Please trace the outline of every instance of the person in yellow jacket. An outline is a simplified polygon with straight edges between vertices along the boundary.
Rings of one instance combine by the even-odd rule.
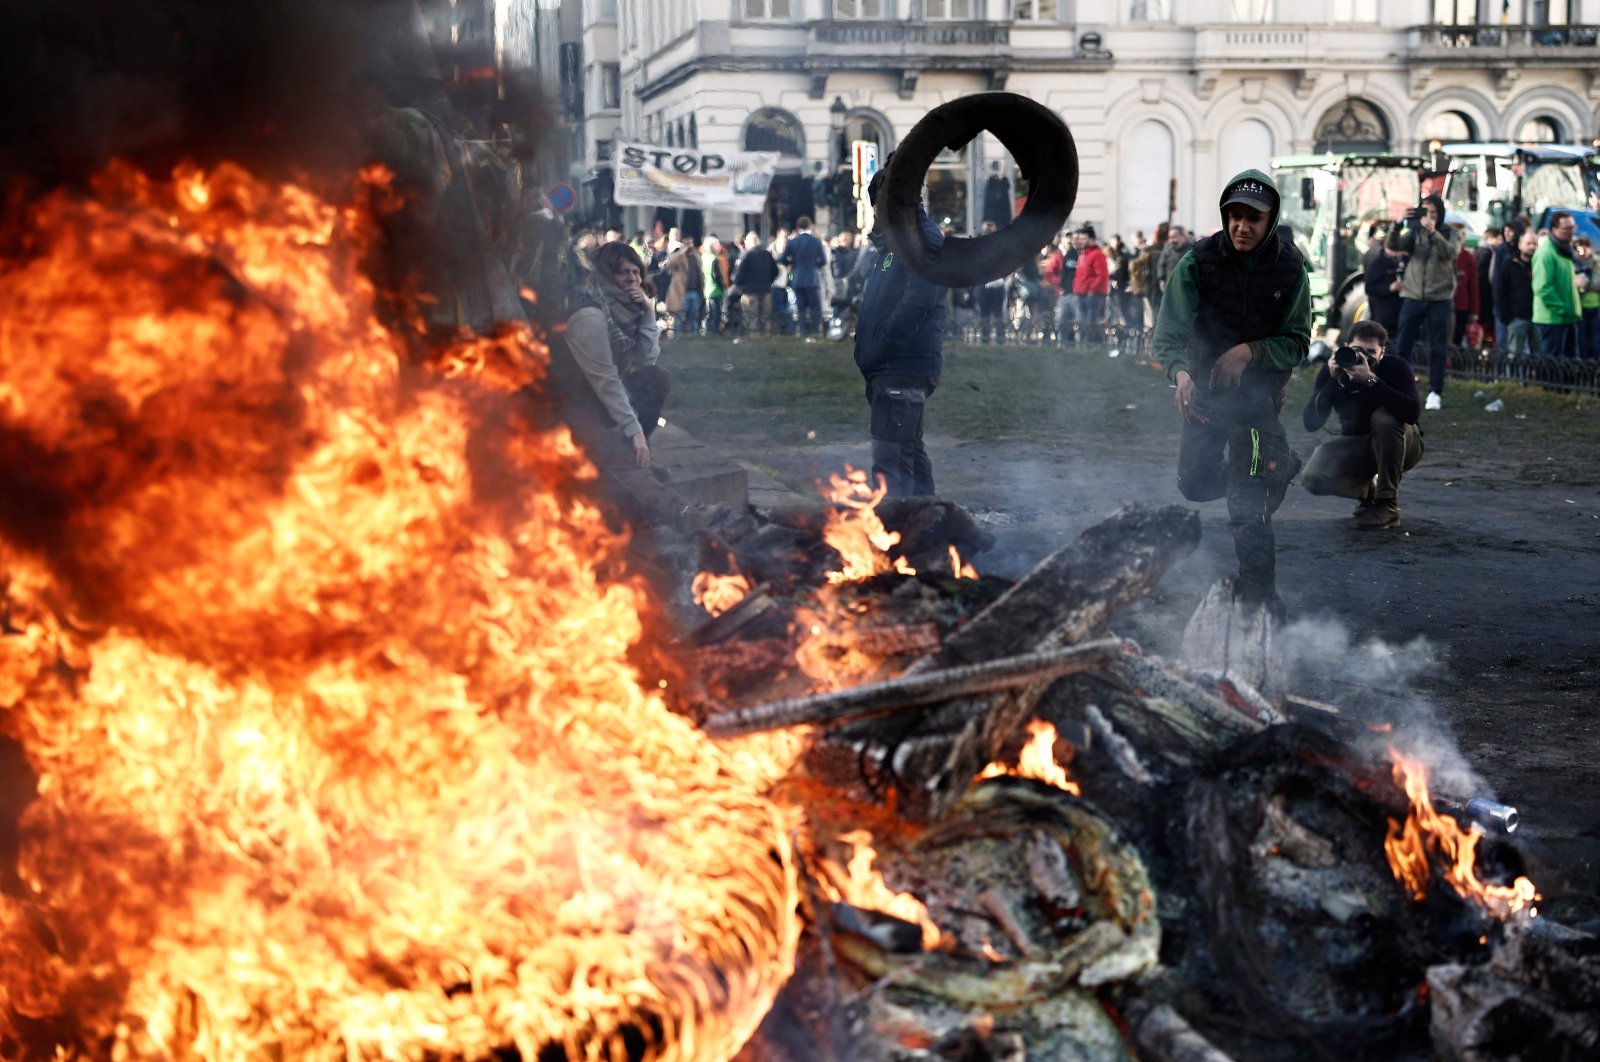
[[[1547,357],[1577,358],[1578,354],[1579,325],[1582,315],[1572,242],[1576,227],[1574,219],[1566,212],[1556,212],[1549,220],[1549,235],[1540,245],[1532,261],[1533,321],[1539,338],[1540,352]]]

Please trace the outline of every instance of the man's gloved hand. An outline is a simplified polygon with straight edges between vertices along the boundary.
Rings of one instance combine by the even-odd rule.
[[[1240,343],[1230,348],[1220,356],[1214,365],[1209,378],[1209,385],[1212,390],[1217,390],[1227,387],[1237,387],[1243,372],[1253,359],[1253,353],[1248,343]]]

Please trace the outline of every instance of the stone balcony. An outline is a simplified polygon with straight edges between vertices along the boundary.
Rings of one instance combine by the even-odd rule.
[[[1408,32],[1406,57],[1408,61],[1438,66],[1492,66],[1529,65],[1589,67],[1600,63],[1600,25],[1552,26],[1413,26]]]

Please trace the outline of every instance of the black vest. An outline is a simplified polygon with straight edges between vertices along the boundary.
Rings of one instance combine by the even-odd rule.
[[[1195,377],[1203,380],[1218,356],[1234,345],[1279,335],[1306,275],[1304,261],[1298,250],[1280,240],[1273,231],[1266,237],[1277,256],[1252,272],[1246,270],[1241,257],[1228,253],[1221,231],[1198,241],[1193,249],[1199,305],[1188,350]],[[1275,393],[1287,386],[1291,370],[1266,370],[1253,365],[1246,371],[1245,388],[1262,388]]]

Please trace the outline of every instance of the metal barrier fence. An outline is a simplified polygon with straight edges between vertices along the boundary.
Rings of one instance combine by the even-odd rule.
[[[1425,378],[1434,357],[1445,357],[1447,376],[1475,382],[1507,381],[1539,386],[1545,389],[1579,394],[1600,395],[1600,360],[1549,357],[1535,354],[1514,355],[1490,348],[1474,350],[1435,348],[1425,352],[1419,346],[1411,362],[1421,378]]]
[[[1536,354],[1515,355],[1491,348],[1474,349],[1444,348],[1427,351],[1418,346],[1410,360],[1425,391],[1427,374],[1433,357],[1445,357],[1447,376],[1472,382],[1485,383],[1504,381],[1532,385],[1555,391],[1600,396],[1600,359],[1555,358]],[[1149,354],[1150,329],[1108,322],[1079,322],[1059,333],[1050,320],[1004,320],[1004,329],[982,323],[976,315],[956,315],[950,323],[950,337],[976,344],[1000,342],[1030,346],[1072,348],[1076,346],[1105,345],[1118,350],[1120,355],[1137,357]]]

